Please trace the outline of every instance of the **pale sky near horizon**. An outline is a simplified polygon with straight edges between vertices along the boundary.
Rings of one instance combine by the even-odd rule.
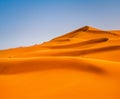
[[[28,46],[41,43],[45,41],[47,41],[57,36],[59,36],[66,33],[83,26],[88,25],[102,29],[109,29],[107,30],[115,29],[119,29],[120,31],[120,0],[0,0],[0,49],[4,49],[17,47],[22,46]]]

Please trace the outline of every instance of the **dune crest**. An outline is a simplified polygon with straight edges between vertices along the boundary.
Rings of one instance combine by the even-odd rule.
[[[90,31],[88,30],[93,31],[102,31],[102,30],[89,26],[85,26],[81,28],[78,30],[83,31]]]
[[[54,38],[47,42],[37,45],[26,47],[15,48],[3,50],[0,50],[0,87],[1,99],[89,99],[120,99],[119,88],[120,90],[120,30],[102,30],[89,26],[85,26],[75,30],[58,37]]]

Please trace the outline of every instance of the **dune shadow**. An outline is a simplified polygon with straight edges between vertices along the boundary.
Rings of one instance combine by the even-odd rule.
[[[60,61],[62,60],[54,60],[55,59],[48,61],[49,60],[44,61],[46,60],[34,60],[18,61],[15,63],[3,64],[5,63],[1,64],[0,62],[0,74],[3,75],[15,74],[26,73],[31,72],[42,71],[46,70],[59,69],[67,69],[80,71],[93,73],[100,74],[105,74],[107,73],[104,69],[97,66],[93,65],[89,63],[83,62],[84,61],[77,62],[73,60],[72,61],[68,60]]]
[[[120,46],[116,45],[118,46],[108,46],[99,48],[95,48],[81,51],[79,51],[77,52],[81,54],[80,55],[88,54],[102,52],[109,51],[116,50],[120,49]]]
[[[114,46],[109,46],[98,48],[93,48],[81,50],[82,49],[73,50],[69,50],[65,51],[67,50],[63,51],[59,51],[55,53],[52,53],[51,51],[50,55],[53,56],[79,56],[88,54],[92,54],[102,52],[108,51],[106,52],[114,50],[119,50],[120,48],[120,46],[118,45],[112,45]]]
[[[70,48],[83,46],[91,44],[93,44],[105,42],[109,40],[108,38],[100,38],[96,39],[93,39],[80,42],[70,44],[58,45],[52,46],[54,45],[48,46],[46,47],[51,48],[57,49],[60,48],[58,49],[63,48]]]

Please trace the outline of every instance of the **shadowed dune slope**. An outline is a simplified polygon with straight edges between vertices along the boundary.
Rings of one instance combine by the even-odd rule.
[[[23,58],[16,59],[12,59],[8,60],[4,59],[0,61],[1,62],[0,65],[1,65],[0,70],[0,74],[14,74],[25,73],[30,72],[47,70],[52,69],[71,69],[75,70],[73,69],[80,71],[78,70],[82,71],[94,73],[102,74],[106,73],[104,69],[101,68],[94,65],[95,64],[90,64],[86,62],[83,62],[85,61],[80,59],[69,57],[70,58],[64,57],[44,57],[40,58],[33,58],[21,59]]]
[[[83,27],[55,38],[47,42],[33,46],[13,48],[4,50],[0,50],[0,92],[1,94],[0,99],[120,99],[119,88],[120,90],[120,30],[102,30],[88,26]]]

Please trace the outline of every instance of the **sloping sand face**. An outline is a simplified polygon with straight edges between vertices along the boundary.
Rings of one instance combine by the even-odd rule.
[[[5,50],[0,50],[0,90],[1,96],[0,94],[0,99],[120,99],[120,90],[119,92],[120,86],[120,30],[104,31],[92,27],[86,26],[61,36],[39,45],[27,47],[20,48],[16,48]]]

